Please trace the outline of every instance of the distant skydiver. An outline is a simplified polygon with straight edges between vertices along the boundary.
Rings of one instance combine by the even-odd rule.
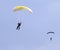
[[[53,39],[52,36],[52,35],[56,34],[55,33],[51,31],[46,33],[49,35],[51,41]]]
[[[18,22],[16,30],[19,30],[21,25],[21,22]]]
[[[52,40],[52,37],[50,37],[50,40]]]
[[[20,5],[22,6],[17,6],[13,7],[12,11],[13,9],[13,12],[24,10],[29,11],[30,15],[31,14],[33,13],[32,9],[28,8],[30,7],[24,6]],[[18,25],[16,29],[19,30],[21,25],[22,24],[18,22]],[[23,11],[23,13],[24,13],[24,12]],[[17,14],[18,16],[18,13]]]

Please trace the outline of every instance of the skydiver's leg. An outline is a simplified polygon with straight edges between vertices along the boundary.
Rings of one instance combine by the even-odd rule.
[[[17,26],[16,29],[17,31]]]
[[[18,29],[19,31],[20,28],[19,24],[16,29]]]
[[[20,29],[20,28],[21,27],[17,28]]]
[[[20,28],[19,27],[18,25],[16,29]]]

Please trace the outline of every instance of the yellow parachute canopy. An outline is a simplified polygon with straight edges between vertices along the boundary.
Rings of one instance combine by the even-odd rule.
[[[31,14],[32,12],[33,11],[29,8],[25,6],[17,6],[13,8],[14,13],[15,11],[24,10],[28,10]]]

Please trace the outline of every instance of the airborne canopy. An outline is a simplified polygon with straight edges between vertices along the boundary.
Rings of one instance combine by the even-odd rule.
[[[28,10],[31,14],[32,12],[33,11],[29,8],[25,6],[17,6],[13,8],[14,13],[15,11],[24,10]]]
[[[46,34],[54,34],[54,32],[49,32]]]
[[[15,6],[13,9],[14,12],[22,10],[26,10],[30,12],[32,15],[32,10],[29,8],[25,6]],[[17,29],[20,29],[20,25],[22,24],[18,24]],[[21,18],[16,17],[19,19]]]

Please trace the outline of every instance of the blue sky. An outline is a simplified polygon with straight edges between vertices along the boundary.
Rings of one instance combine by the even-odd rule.
[[[60,1],[58,0],[12,0],[14,1],[11,0],[7,1],[9,0],[4,1],[6,0],[1,0],[0,3],[0,7],[1,5],[0,10],[0,50],[60,50],[60,46],[59,48],[60,44],[60,38],[59,40],[60,36]],[[15,13],[12,11],[12,8],[18,5],[24,5],[29,7],[33,10],[33,14],[31,14],[27,11],[22,11]],[[54,31],[55,33],[55,35],[53,35],[53,41],[50,41],[49,39],[49,35],[45,34],[49,31]],[[21,20],[22,23],[21,30],[17,31],[19,30],[16,30],[16,28],[18,20]]]

